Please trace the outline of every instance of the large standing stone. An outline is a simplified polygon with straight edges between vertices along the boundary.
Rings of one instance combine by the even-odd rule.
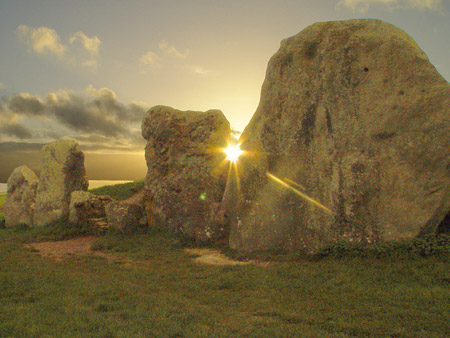
[[[33,216],[35,205],[36,192],[38,183],[38,179],[34,172],[26,165],[22,165],[14,170],[8,179],[7,184],[7,194],[4,206],[4,211],[5,225],[8,227],[13,227],[21,224],[30,226],[33,222]]]
[[[217,110],[210,110],[206,112],[182,111],[163,106],[156,106],[149,110],[142,123],[142,135],[148,142],[146,148],[146,158],[148,169],[148,173],[146,177],[146,209],[152,208],[154,212],[146,212],[157,225],[165,227],[175,232],[180,232],[201,241],[218,239],[227,235],[226,225],[220,220],[216,216],[219,211],[226,180],[226,168],[225,155],[222,150],[230,139],[230,126],[223,113]]]
[[[238,221],[234,222],[230,239],[230,247],[242,250],[269,249],[302,249],[312,252],[327,242],[336,240],[370,242],[414,237],[421,232],[434,231],[450,209],[449,169],[450,149],[450,86],[429,61],[426,55],[406,33],[392,25],[376,20],[350,20],[313,24],[297,35],[282,41],[280,49],[270,60],[258,109],[241,137],[242,148],[248,152],[241,158],[240,171],[245,202]],[[304,193],[328,208],[329,212],[305,198]]]
[[[75,141],[71,140],[61,140],[50,143],[42,148],[42,167],[37,191],[36,204],[34,218],[34,225],[41,226],[60,219],[68,218],[71,193],[78,190],[87,190],[88,186],[84,164],[84,155]]]

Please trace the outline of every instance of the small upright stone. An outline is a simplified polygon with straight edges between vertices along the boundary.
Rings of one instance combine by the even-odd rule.
[[[7,194],[4,206],[5,227],[13,227],[20,224],[27,225],[32,225],[38,179],[34,172],[27,165],[22,165],[14,170],[8,179],[7,184]]]
[[[71,193],[78,190],[82,190],[86,191],[88,187],[88,181],[86,175],[84,164],[84,154],[79,148],[79,144],[72,140],[61,140],[50,143],[42,148],[42,167],[37,191],[35,212],[34,215],[34,225],[41,226],[60,219],[68,218]]]
[[[227,233],[226,225],[217,217],[226,181],[227,168],[223,151],[230,138],[230,126],[222,112],[217,110],[210,110],[206,112],[182,111],[163,106],[155,106],[148,111],[142,123],[142,136],[147,140],[146,153],[146,158],[148,169],[145,185],[146,190],[144,203],[150,223],[165,227],[174,232],[180,232],[196,240],[202,241],[213,240],[225,237]]]

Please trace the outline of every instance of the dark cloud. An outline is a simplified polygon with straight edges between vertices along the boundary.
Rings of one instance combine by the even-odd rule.
[[[0,152],[20,151],[25,152],[29,152],[29,151],[33,152],[37,150],[40,151],[44,144],[40,143],[20,142],[3,142],[1,143],[0,144]]]
[[[5,182],[13,170],[20,165],[26,164],[38,174],[40,170],[42,146],[63,136],[73,138],[79,142],[81,150],[85,152],[85,164],[89,179],[108,179],[129,180],[140,179],[144,177],[146,172],[145,159],[143,153],[145,142],[140,133],[140,123],[148,107],[136,103],[124,104],[118,101],[115,94],[112,90],[104,88],[98,90],[92,87],[88,87],[83,94],[65,90],[50,93],[44,98],[23,93],[4,98],[0,102],[0,139],[4,142],[0,142],[0,182]],[[22,142],[27,139],[31,142]]]
[[[40,98],[36,97],[30,95],[25,93],[21,93],[13,96],[7,99],[6,104],[7,108],[11,111],[18,114],[33,115],[40,115],[44,114],[45,108],[45,104]]]
[[[141,104],[133,103],[127,105],[119,102],[114,92],[108,88],[96,89],[90,86],[82,94],[66,90],[60,90],[46,95],[45,99],[25,93],[17,94],[3,99],[0,108],[0,136],[9,137],[18,140],[29,139],[47,141],[65,136],[76,139],[88,146],[107,149],[114,148],[128,148],[133,151],[139,147],[144,147],[142,138],[136,130],[138,128],[147,108]]]
[[[74,131],[100,133],[106,136],[117,136],[127,134],[127,127],[123,124],[119,123],[110,112],[97,106],[95,103],[89,102],[88,103],[84,102],[77,97],[73,97],[51,102],[48,105],[49,110],[58,121],[67,127],[74,130]]]
[[[97,97],[92,101],[92,109],[97,109],[103,112],[107,112],[118,120],[128,122],[140,122],[146,110],[146,108],[142,106],[135,103],[131,103],[130,105],[125,105],[117,101],[115,93],[108,89],[104,88],[99,90],[91,89],[92,94]]]
[[[120,135],[127,136],[130,124],[135,123],[141,120],[146,110],[146,108],[137,104],[125,105],[119,102],[114,93],[108,89],[104,89],[96,90],[88,87],[89,99],[71,92],[63,91],[48,94],[46,104],[48,111],[60,122],[66,126],[76,131],[98,133],[108,136],[114,136],[116,137]]]
[[[22,140],[27,139],[31,139],[32,135],[31,131],[27,128],[17,123],[9,123],[11,124],[7,124],[0,127],[0,131],[5,134],[11,136],[18,138]]]

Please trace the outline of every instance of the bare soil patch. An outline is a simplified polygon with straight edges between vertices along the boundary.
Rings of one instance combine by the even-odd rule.
[[[31,243],[24,246],[36,252],[40,255],[57,261],[61,261],[80,256],[87,255],[91,255],[105,258],[108,262],[112,262],[122,264],[126,266],[135,266],[139,263],[149,263],[147,262],[140,262],[115,255],[91,250],[91,246],[99,237],[83,237],[74,239],[59,241],[52,241]],[[239,261],[231,259],[227,257],[219,251],[215,249],[193,248],[188,248],[184,251],[194,256],[193,261],[200,264],[224,266],[243,265],[253,264],[259,266],[268,266],[270,263],[251,260],[247,261]]]
[[[30,248],[34,251],[37,251],[41,256],[50,258],[56,261],[60,261],[71,258],[75,256],[92,255],[105,258],[109,262],[116,262],[123,263],[126,265],[132,265],[133,261],[131,260],[113,255],[91,250],[91,245],[99,238],[95,237],[81,237],[81,238],[59,241],[52,241],[33,243],[27,244],[26,247]]]

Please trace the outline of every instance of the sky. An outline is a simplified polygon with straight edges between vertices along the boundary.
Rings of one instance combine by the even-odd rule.
[[[76,0],[0,0],[0,182],[4,182],[16,165],[27,164],[39,172],[41,145],[62,138],[76,138],[85,154],[87,175],[91,179],[137,179],[145,177],[146,168],[143,154],[145,143],[140,134],[140,122],[149,108],[156,105],[167,105],[180,110],[222,110],[234,130],[242,131],[256,110],[269,59],[278,50],[281,40],[296,34],[315,22],[361,18],[375,18],[391,23],[407,32],[424,51],[443,77],[450,81],[450,0],[161,0]]]

